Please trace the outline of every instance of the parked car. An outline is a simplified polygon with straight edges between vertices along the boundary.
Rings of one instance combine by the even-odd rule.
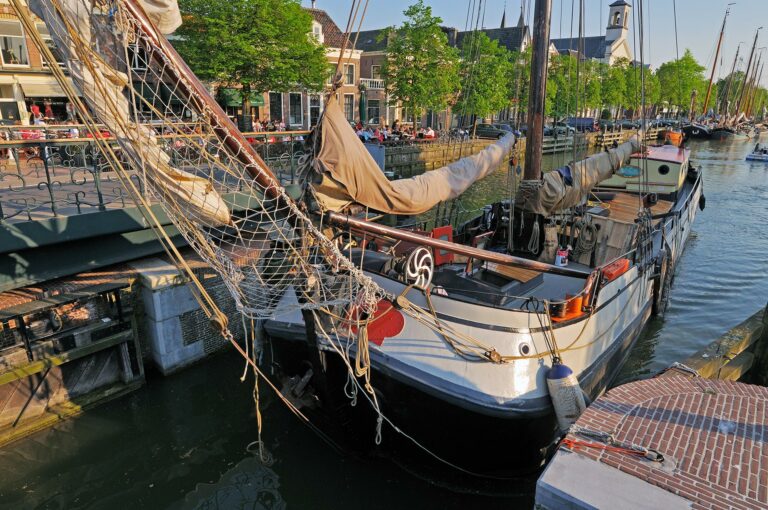
[[[602,130],[611,130],[616,129],[617,125],[614,121],[607,119],[600,119],[599,122],[599,129]]]
[[[521,136],[521,131],[517,130],[511,126],[512,125],[501,123],[497,123],[499,124],[493,124],[493,126],[504,131],[514,134],[517,138]]]
[[[620,121],[619,120],[619,124],[622,129],[628,129],[632,130],[641,128],[640,127],[640,123],[628,119],[624,119]]]
[[[544,130],[544,136],[558,136],[560,137],[567,136],[574,134],[575,132],[574,128],[568,126],[561,122],[559,122],[552,125],[545,125]]]
[[[569,126],[580,132],[593,132],[598,130],[599,126],[597,120],[593,117],[570,117],[564,122]]]
[[[507,134],[507,131],[500,129],[496,127],[492,124],[482,123],[478,123],[475,130],[475,135],[479,138],[486,138],[497,139],[501,138]],[[473,132],[473,126],[471,125],[464,128],[471,133]]]

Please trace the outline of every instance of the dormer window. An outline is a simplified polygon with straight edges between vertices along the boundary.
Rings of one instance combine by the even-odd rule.
[[[316,22],[313,22],[312,27],[312,35],[315,40],[320,43],[324,43],[324,38],[323,34],[322,25]]]

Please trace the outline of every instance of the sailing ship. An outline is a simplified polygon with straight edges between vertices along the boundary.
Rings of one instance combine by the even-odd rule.
[[[44,21],[65,59],[75,90],[57,65],[52,70],[91,132],[98,132],[100,122],[115,135],[117,147],[99,136],[93,141],[157,231],[172,260],[187,273],[203,312],[245,358],[259,379],[272,383],[271,373],[285,377],[284,402],[301,418],[299,399],[348,436],[362,437],[369,424],[377,431],[365,443],[405,441],[454,466],[480,474],[537,469],[585,401],[600,395],[615,375],[649,317],[665,310],[674,272],[698,209],[703,203],[701,171],[691,164],[689,150],[673,146],[645,147],[639,134],[620,146],[542,175],[541,162],[551,0],[537,0],[524,180],[514,198],[488,205],[479,216],[455,229],[449,225],[426,232],[393,228],[369,220],[367,213],[418,214],[455,197],[502,165],[516,141],[511,134],[472,157],[410,179],[388,181],[354,134],[331,93],[320,123],[307,142],[312,154],[303,167],[303,194],[288,193],[163,36],[181,22],[173,2],[37,0],[29,4]],[[265,322],[269,343],[240,345],[229,330],[228,321],[170,239],[147,202],[147,196],[158,202],[192,249],[221,275],[244,320]],[[183,143],[162,143],[128,99],[136,100],[155,114],[161,130]],[[54,59],[19,0],[10,0],[45,59]],[[149,84],[170,85],[159,106],[140,93]],[[192,111],[194,127],[181,127],[171,103]],[[146,70],[134,71],[128,60],[128,48],[145,56]],[[138,169],[143,188],[134,187],[125,165]],[[365,397],[371,406],[354,405]],[[315,398],[301,399],[311,389]]]
[[[735,110],[735,114],[731,116],[730,106],[731,90],[735,77],[735,73],[738,61],[740,46],[737,50],[722,100],[723,106],[723,113],[719,122],[714,124],[710,132],[710,137],[715,140],[747,140],[760,134],[750,121],[749,116],[752,112],[754,105],[754,101],[762,75],[761,55],[755,63],[754,58],[758,42],[759,28],[755,34],[753,44],[741,84],[737,83],[737,100]],[[725,25],[724,19],[723,30]]]
[[[587,399],[598,397],[614,377],[650,316],[665,311],[671,280],[699,206],[703,205],[701,172],[690,163],[690,151],[676,146],[642,147],[637,137],[617,148],[527,181],[514,199],[489,204],[480,216],[456,228],[441,225],[428,232],[395,230],[348,214],[334,203],[360,203],[379,212],[414,214],[425,207],[420,179],[383,183],[374,164],[356,156],[354,169],[337,154],[316,156],[324,181],[315,194],[328,212],[326,220],[353,235],[348,247],[351,259],[396,300],[381,303],[367,329],[370,365],[381,411],[429,450],[452,463],[479,473],[536,469],[558,439],[558,424],[546,378],[553,368],[564,363],[574,372]],[[305,362],[298,372],[286,374],[299,381],[309,371],[324,374],[322,393],[331,402],[343,402],[347,371],[334,343],[315,335],[319,324],[308,324],[297,308],[298,294],[288,290],[277,307],[295,310],[265,322],[276,367],[296,367],[291,358],[313,359],[314,348],[322,352],[323,366]],[[533,49],[534,75],[528,123],[527,169],[541,168],[541,143],[536,126],[543,123],[543,90],[548,32],[539,32]],[[351,135],[333,127],[345,124],[338,106],[331,100],[320,128],[324,145],[332,140],[323,134],[329,130],[340,137],[333,142],[348,152],[355,143]],[[455,168],[479,165],[490,154],[481,154],[473,161],[467,159],[425,177],[433,185],[449,186]],[[328,406],[353,431],[372,423],[371,415],[341,412],[338,405]],[[338,342],[354,352],[357,329],[337,330]],[[557,245],[575,247],[566,266],[554,265]],[[538,1],[536,26],[549,27],[547,1]],[[377,182],[375,196],[360,188],[363,182]],[[488,150],[508,149],[507,139]]]

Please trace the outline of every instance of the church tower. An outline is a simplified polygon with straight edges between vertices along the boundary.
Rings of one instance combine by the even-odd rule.
[[[609,43],[626,37],[629,30],[629,18],[631,5],[627,2],[623,0],[617,0],[609,5],[609,12],[608,25],[606,28],[606,34],[605,38],[607,43]]]

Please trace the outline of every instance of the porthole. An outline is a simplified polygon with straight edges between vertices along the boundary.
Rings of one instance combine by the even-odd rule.
[[[524,356],[528,356],[530,354],[531,350],[530,345],[527,343],[521,343],[519,346],[519,350],[520,354]]]
[[[669,173],[670,169],[668,165],[664,164],[662,165],[660,165],[658,169],[659,174],[663,175],[667,175]]]

